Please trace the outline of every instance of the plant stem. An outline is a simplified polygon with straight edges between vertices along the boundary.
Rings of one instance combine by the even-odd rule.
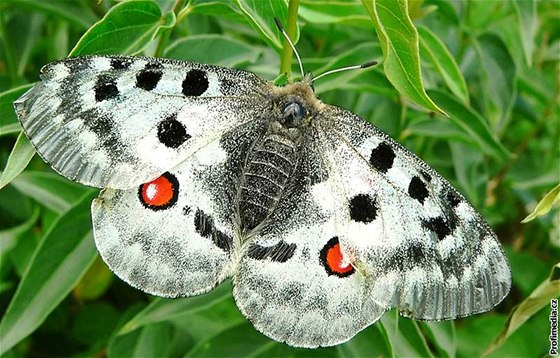
[[[295,45],[295,38],[297,27],[297,19],[299,4],[300,0],[290,0],[288,7],[288,20],[286,31],[288,35]],[[289,81],[291,81],[291,73],[292,53],[292,49],[285,40],[281,57],[280,74],[286,73]]]
[[[159,57],[163,55],[166,45],[174,26],[176,26],[184,16],[180,16],[181,13],[185,12],[184,5],[187,0],[175,0],[174,4],[171,10],[174,13],[176,17],[175,25],[171,28],[167,29],[162,29],[157,45],[154,56]],[[190,8],[190,0],[189,3],[185,8]],[[178,18],[181,17],[181,19]]]

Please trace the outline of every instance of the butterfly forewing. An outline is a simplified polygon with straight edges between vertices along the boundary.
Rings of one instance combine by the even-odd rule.
[[[447,181],[414,155],[377,129],[348,111],[332,107],[331,119],[323,130],[331,135],[327,136],[330,156],[335,162],[332,167],[341,174],[340,190],[346,194],[349,216],[349,231],[341,236],[341,241],[350,256],[355,257],[355,264],[365,269],[375,282],[371,295],[377,303],[397,306],[404,315],[419,319],[436,320],[460,317],[488,310],[501,301],[509,290],[511,282],[508,263],[494,233],[472,207]]]
[[[24,129],[40,155],[64,176],[90,186],[126,189],[155,178],[175,166],[229,129],[252,118],[246,116],[246,108],[254,108],[255,100],[268,84],[252,73],[181,61],[131,57],[96,56],[63,60],[45,66],[42,70],[42,80],[15,103],[16,111]]]

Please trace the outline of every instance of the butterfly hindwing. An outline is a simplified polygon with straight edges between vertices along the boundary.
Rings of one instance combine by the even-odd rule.
[[[105,262],[119,277],[133,286],[151,294],[168,297],[189,296],[207,292],[230,275],[231,269],[230,259],[234,234],[232,223],[219,214],[219,208],[213,194],[200,178],[211,170],[219,170],[227,156],[216,140],[200,152],[153,181],[128,190],[105,189],[92,204],[92,216],[96,245]]]
[[[298,156],[298,170],[293,175],[293,183],[286,188],[282,199],[262,230],[246,244],[233,276],[234,297],[239,308],[257,329],[273,339],[293,345],[306,347],[329,346],[345,341],[380,317],[389,307],[378,305],[370,299],[370,285],[356,272],[349,262],[344,261],[338,242],[338,235],[344,232],[336,214],[339,208],[330,186],[331,176],[330,168],[323,161],[316,132],[305,138],[305,144]]]
[[[340,238],[342,246],[358,267],[373,280],[372,298],[380,304],[398,307],[402,314],[418,319],[437,320],[460,317],[488,310],[500,302],[509,290],[511,283],[507,261],[494,233],[466,200],[444,179],[426,164],[382,132],[348,111],[332,107],[332,121],[324,121],[324,130],[333,135],[327,136],[334,168],[339,174],[339,189],[346,198],[349,224],[348,231]]]
[[[245,108],[253,108],[260,93],[266,85],[265,81],[251,73],[183,61],[136,57],[95,56],[67,59],[49,64],[42,69],[42,81],[14,103],[24,129],[39,153],[57,171],[69,178],[91,186],[125,189],[150,180],[172,168],[229,129],[252,119]]]

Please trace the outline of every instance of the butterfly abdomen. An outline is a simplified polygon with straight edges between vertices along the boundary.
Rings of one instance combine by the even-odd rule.
[[[299,151],[297,141],[283,133],[267,133],[256,142],[248,153],[240,184],[238,198],[238,205],[242,228],[246,230],[252,230],[265,220],[275,209],[297,164]]]

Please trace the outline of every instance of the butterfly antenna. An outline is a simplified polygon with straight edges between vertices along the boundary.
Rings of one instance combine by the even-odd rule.
[[[325,76],[335,73],[349,70],[362,69],[370,67],[375,65],[379,62],[375,61],[371,61],[360,65],[349,66],[336,69],[328,71],[314,78],[313,77],[313,82]]]
[[[298,52],[295,47],[293,43],[282,25],[280,21],[277,17],[274,17],[274,20],[279,30],[289,44],[293,51],[297,59],[302,77],[304,79],[305,75],[301,59]]]

